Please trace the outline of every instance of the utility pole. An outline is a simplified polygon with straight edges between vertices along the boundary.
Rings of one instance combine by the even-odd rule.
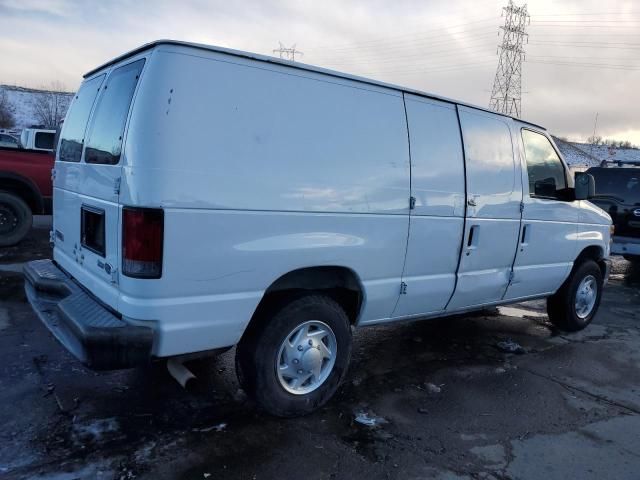
[[[530,17],[528,13],[526,4],[519,7],[514,4],[513,0],[509,0],[508,6],[504,7],[502,14],[505,18],[505,25],[500,27],[503,33],[502,43],[498,48],[499,61],[493,86],[489,108],[495,111],[517,117],[521,115],[521,88],[522,64],[525,56],[523,46],[524,42],[528,35],[525,31],[526,27],[530,22]]]
[[[593,137],[592,135],[591,143],[590,154],[593,155],[593,146],[596,141],[597,122],[598,120],[598,112],[596,112],[594,124]]]
[[[296,44],[289,48],[285,47],[280,41],[279,44],[279,48],[273,50],[273,53],[279,54],[279,58],[289,60],[295,62],[296,60],[296,55],[304,55],[304,53],[296,49]]]

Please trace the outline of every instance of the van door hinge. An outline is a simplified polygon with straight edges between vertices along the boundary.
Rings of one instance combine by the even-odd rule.
[[[113,190],[114,194],[119,195],[120,193],[121,177],[119,177],[114,180],[114,188]]]
[[[55,168],[51,170],[51,179],[53,182],[56,178],[56,172]]]
[[[109,276],[111,276],[111,282],[115,285],[119,284],[118,283],[118,269],[113,267],[107,263],[105,266],[105,273],[106,271]]]
[[[407,293],[407,285],[405,282],[401,282],[400,289],[400,294],[402,295],[406,295]]]
[[[409,206],[410,210],[416,209],[415,208],[416,203],[416,199],[414,196],[410,196],[409,202]]]
[[[509,274],[509,284],[511,284],[513,280],[514,276],[514,272],[512,269]]]
[[[524,202],[521,201],[520,204],[520,212],[521,214],[524,210],[525,206]]]

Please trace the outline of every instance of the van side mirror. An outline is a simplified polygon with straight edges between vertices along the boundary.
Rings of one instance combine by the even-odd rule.
[[[575,200],[587,200],[595,196],[595,181],[594,177],[590,174],[583,172],[575,172]]]

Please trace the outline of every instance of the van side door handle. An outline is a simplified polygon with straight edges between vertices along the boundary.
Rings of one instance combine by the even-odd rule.
[[[522,230],[520,240],[520,252],[524,251],[524,247],[528,245],[529,241],[531,224],[524,224],[522,228]]]
[[[471,251],[477,248],[479,236],[479,225],[472,225],[469,230],[466,245],[466,256],[470,255]]]

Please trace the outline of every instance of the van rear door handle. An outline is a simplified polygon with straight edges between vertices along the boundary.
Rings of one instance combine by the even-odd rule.
[[[473,206],[473,207],[477,206],[475,199],[476,198],[469,198],[467,202],[468,206]]]

